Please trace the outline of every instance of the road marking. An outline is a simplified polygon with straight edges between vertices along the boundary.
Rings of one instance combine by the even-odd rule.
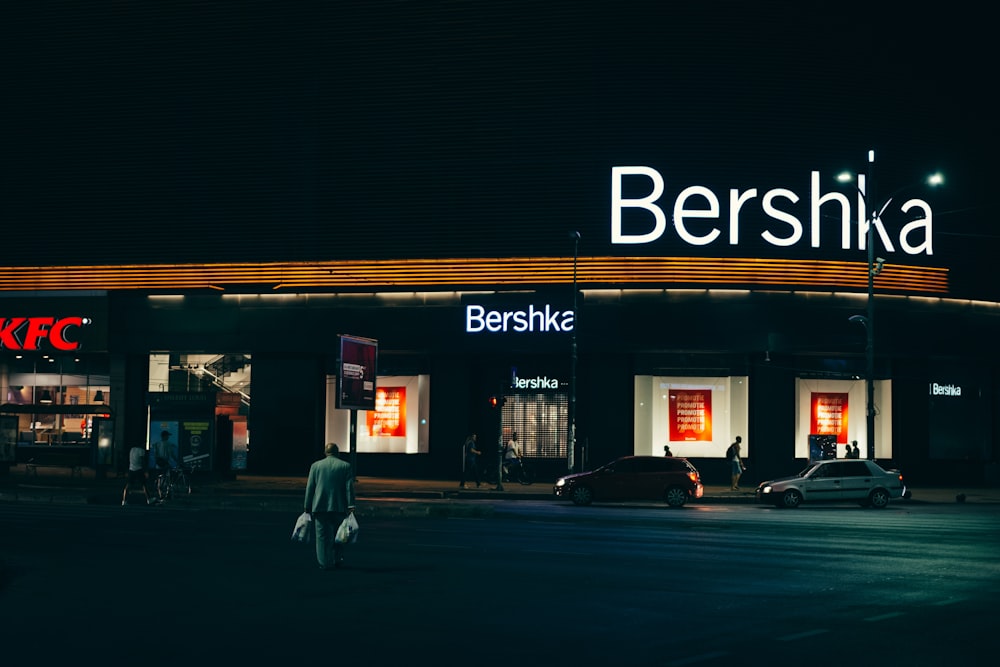
[[[790,635],[783,636],[778,638],[778,641],[793,641],[828,633],[829,629],[815,629]]]
[[[863,619],[868,622],[875,622],[903,616],[905,614],[902,612],[891,612]]]
[[[677,666],[693,664],[731,655],[724,651],[718,651],[692,656],[679,660],[668,662],[667,665],[672,666]]]

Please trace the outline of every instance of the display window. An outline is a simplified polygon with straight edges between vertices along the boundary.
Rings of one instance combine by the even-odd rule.
[[[861,452],[867,452],[866,383],[864,379],[836,380],[830,379],[796,378],[796,393],[795,457],[803,459],[842,457],[845,445],[857,440]],[[892,458],[891,406],[891,380],[879,380],[874,383],[875,433],[876,450],[873,456],[877,459]]]
[[[415,375],[411,376],[378,376],[376,380],[374,410],[357,410],[356,452],[363,453],[421,454],[429,452],[429,417],[430,375]],[[337,383],[335,374],[327,377],[326,420],[326,441],[339,443],[342,451],[346,451],[350,436],[350,410],[336,408]]]
[[[692,458],[722,458],[731,442],[739,435],[744,439],[743,456],[749,456],[752,443],[748,443],[748,378],[744,376],[720,377],[678,377],[642,375],[635,377],[635,430],[634,455],[662,455],[666,445],[674,456]]]

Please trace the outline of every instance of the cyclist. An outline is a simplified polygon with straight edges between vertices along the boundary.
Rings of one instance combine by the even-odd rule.
[[[152,450],[155,472],[155,478],[157,481],[157,491],[160,501],[164,500],[165,491],[161,480],[168,474],[171,469],[178,467],[177,445],[170,441],[171,435],[170,431],[162,430],[160,436],[161,440],[153,445]]]

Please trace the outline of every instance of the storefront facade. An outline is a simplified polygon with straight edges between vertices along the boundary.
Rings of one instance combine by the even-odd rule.
[[[111,468],[123,468],[129,446],[152,443],[163,430],[178,438],[183,456],[199,456],[214,471],[303,475],[326,441],[350,442],[349,411],[336,409],[337,334],[361,335],[378,341],[378,409],[358,412],[354,455],[360,474],[447,478],[459,476],[461,442],[474,431],[487,449],[515,431],[539,473],[550,478],[567,470],[568,407],[574,373],[571,343],[576,339],[577,469],[588,469],[624,454],[661,454],[663,446],[694,461],[708,479],[725,479],[723,452],[739,434],[756,477],[793,471],[810,456],[810,436],[828,434],[839,447],[855,439],[866,451],[864,335],[848,318],[866,304],[859,295],[740,290],[582,289],[574,314],[571,285],[513,291],[254,294],[199,290],[175,295],[111,292],[98,296],[54,298],[44,294],[2,299],[9,332],[0,362],[6,413],[16,415],[15,458],[23,459],[28,447],[89,445],[88,462],[97,463],[87,420],[100,391],[100,415],[113,420],[113,447],[101,460]],[[902,298],[880,301],[876,391],[876,459],[900,466],[917,482],[954,474],[971,481],[991,480],[996,438],[998,368],[992,345],[1000,334],[996,304]],[[73,312],[103,330],[97,338],[67,334],[65,340],[82,342],[76,350],[59,350],[47,340],[31,346],[15,318],[54,311],[53,322]],[[35,398],[48,390],[57,403],[86,405],[72,414],[73,425]],[[35,373],[38,366],[67,364],[67,353],[94,373]],[[952,322],[965,321],[956,341]]]

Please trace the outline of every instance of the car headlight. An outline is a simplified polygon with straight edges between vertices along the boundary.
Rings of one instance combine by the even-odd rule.
[[[560,487],[565,486],[566,482],[565,478],[560,478],[556,480],[555,485],[556,487]]]
[[[764,494],[768,494],[772,492],[772,487],[769,485],[765,485],[761,487],[761,493]]]

